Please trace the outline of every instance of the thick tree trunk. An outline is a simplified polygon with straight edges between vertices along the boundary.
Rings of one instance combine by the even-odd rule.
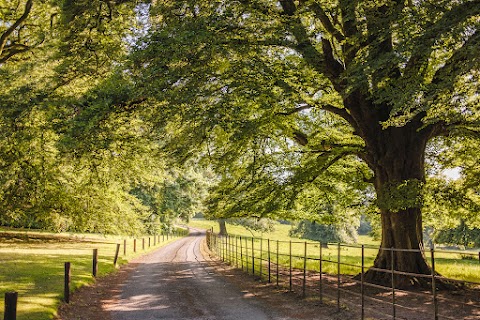
[[[405,210],[393,213],[387,211],[381,212],[382,234],[381,247],[374,262],[374,269],[369,269],[365,275],[365,280],[369,282],[390,286],[392,283],[392,274],[391,276],[392,264],[394,270],[414,274],[431,275],[431,268],[427,265],[423,251],[422,226],[421,212],[419,208],[410,208]],[[423,287],[430,286],[429,279],[421,276],[409,275],[396,275],[394,281],[396,287],[418,286]],[[383,269],[384,271],[376,270]]]
[[[392,264],[395,271],[413,274],[430,275],[431,270],[425,259],[423,248],[421,201],[421,189],[425,180],[424,157],[428,135],[418,130],[419,124],[414,122],[400,128],[388,128],[377,132],[376,137],[369,139],[370,145],[369,152],[371,160],[369,164],[374,172],[374,185],[377,193],[378,205],[380,209],[382,232],[381,247],[374,262],[374,267],[366,272],[365,279],[370,282],[390,286],[392,282]],[[395,283],[396,287],[417,286],[425,287],[429,284],[428,278],[404,274],[395,276]]]

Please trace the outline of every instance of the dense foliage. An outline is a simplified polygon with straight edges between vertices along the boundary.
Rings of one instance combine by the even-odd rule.
[[[0,1],[0,124],[3,143],[0,147],[0,224],[41,226],[106,232],[149,229],[195,213],[200,191],[214,181],[204,213],[210,217],[240,217],[298,219],[348,224],[354,215],[378,213],[372,220],[381,226],[382,247],[421,249],[423,220],[431,225],[441,220],[448,229],[463,218],[475,227],[474,209],[478,206],[479,156],[479,49],[480,4],[477,0],[365,1],[346,0],[308,1],[281,0],[209,1],[109,1],[33,0]],[[399,271],[431,273],[421,254],[405,256],[399,251],[394,254]],[[440,177],[442,168],[462,167],[462,179],[451,183]],[[388,269],[392,260],[389,251],[380,250],[374,267]],[[371,271],[366,280],[389,281]],[[199,167],[212,169],[205,178]],[[199,172],[181,170],[179,163]]]
[[[142,24],[138,19],[138,6],[132,1],[28,1],[0,1],[0,140],[0,225],[18,227],[41,228],[59,231],[74,231],[110,233],[126,233],[155,232],[161,229],[168,229],[177,217],[187,218],[200,208],[199,200],[205,187],[201,173],[182,171],[167,163],[166,156],[161,150],[162,142],[152,131],[153,124],[143,115],[132,111],[143,99],[135,94],[134,84],[119,67],[127,57],[130,44],[125,40],[137,37]]]

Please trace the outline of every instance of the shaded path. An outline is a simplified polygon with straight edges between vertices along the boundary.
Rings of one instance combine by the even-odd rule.
[[[250,295],[245,295],[232,285],[224,280],[221,275],[216,275],[203,257],[200,250],[200,244],[204,237],[204,233],[197,231],[186,237],[176,241],[148,255],[130,276],[126,283],[122,287],[119,299],[108,307],[113,320],[185,319],[253,319],[257,320],[268,319],[288,319],[280,316],[273,311],[264,309],[258,301]]]

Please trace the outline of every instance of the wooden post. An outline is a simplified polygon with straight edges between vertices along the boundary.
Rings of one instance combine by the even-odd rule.
[[[5,295],[4,302],[5,300],[4,313],[4,320],[16,320],[18,293],[16,292],[6,292]]]
[[[115,267],[117,264],[120,247],[120,244],[116,244],[116,250],[113,264],[114,264]]]
[[[432,246],[431,251],[431,265],[432,285],[432,293],[433,297],[434,313],[434,320],[438,320],[438,304],[436,288],[436,283],[435,266],[435,262],[434,249]]]
[[[70,299],[70,276],[71,270],[70,272],[71,267],[71,263],[69,262],[65,262],[64,267],[64,301],[65,303],[69,303]]]
[[[98,249],[93,249],[92,267],[92,273],[93,277],[95,277],[97,276],[98,266]]]
[[[127,241],[128,240],[124,239],[123,252],[124,257],[126,255],[126,251]]]
[[[145,250],[145,240],[146,239],[142,238],[142,250]]]
[[[148,246],[150,249],[151,245],[151,239],[152,238],[148,237]]]
[[[306,296],[306,275],[307,257],[307,243],[305,240],[304,247],[304,255],[303,272],[303,277],[302,294],[303,298],[307,297]]]

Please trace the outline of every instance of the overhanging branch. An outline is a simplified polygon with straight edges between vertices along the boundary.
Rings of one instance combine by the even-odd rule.
[[[344,35],[335,27],[319,3],[312,3],[311,8],[314,13],[321,22],[326,31],[332,35],[338,42],[343,42],[345,39]]]
[[[24,13],[0,36],[0,54],[1,56],[3,52],[7,43],[8,37],[26,20],[31,11],[33,4],[33,0],[27,0],[25,7]]]

